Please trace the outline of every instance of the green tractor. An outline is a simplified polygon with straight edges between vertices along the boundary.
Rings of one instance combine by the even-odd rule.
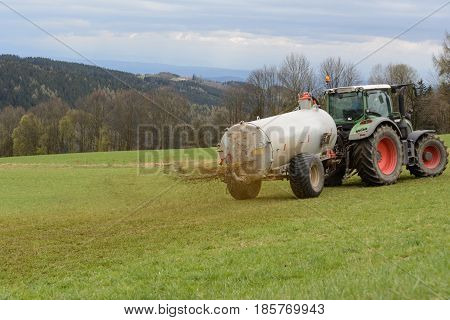
[[[448,151],[443,141],[437,136],[433,130],[420,130],[414,131],[405,109],[405,101],[409,91],[415,92],[414,86],[409,84],[393,86],[382,84],[334,88],[326,90],[325,95],[327,110],[336,123],[338,130],[338,138],[331,158],[327,160],[325,167],[325,185],[330,186],[340,185],[347,178],[357,173],[366,185],[375,186],[394,184],[399,177],[403,164],[415,177],[433,177],[442,174],[448,164]],[[394,111],[394,98],[399,111]]]

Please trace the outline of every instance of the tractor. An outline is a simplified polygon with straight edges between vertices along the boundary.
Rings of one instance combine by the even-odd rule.
[[[327,89],[324,96],[328,113],[332,116],[337,126],[338,136],[333,150],[335,157],[331,158],[324,163],[325,173],[325,186],[338,186],[347,178],[357,173],[365,184],[371,186],[376,186],[393,184],[398,180],[403,164],[415,177],[433,177],[442,174],[448,164],[448,151],[444,143],[433,130],[414,130],[408,115],[405,104],[406,98],[411,91],[415,94],[415,89],[413,84],[395,85],[380,84],[376,85],[353,86]],[[394,111],[394,101],[398,106],[398,112]]]

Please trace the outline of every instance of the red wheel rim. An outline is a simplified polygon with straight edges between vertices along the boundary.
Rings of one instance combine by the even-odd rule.
[[[429,169],[435,169],[440,163],[441,159],[441,155],[439,149],[435,146],[429,146],[425,147],[422,153],[422,159],[425,167]]]
[[[392,139],[387,136],[379,141],[377,148],[379,158],[378,159],[378,166],[381,172],[385,175],[389,175],[393,173],[397,165],[397,149],[396,145]]]

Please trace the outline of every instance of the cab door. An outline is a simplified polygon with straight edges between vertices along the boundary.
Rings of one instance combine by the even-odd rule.
[[[367,103],[367,111],[376,113],[383,117],[388,117],[392,112],[392,105],[391,100],[389,96],[386,91],[378,90],[371,90],[367,92],[367,97],[366,95]]]

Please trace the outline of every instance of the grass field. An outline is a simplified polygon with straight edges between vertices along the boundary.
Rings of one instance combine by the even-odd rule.
[[[186,182],[163,173],[138,175],[136,168],[137,152],[101,153],[8,158],[0,159],[0,298],[7,299],[338,299],[448,299],[450,295],[449,225],[450,201],[450,169],[436,179],[414,179],[405,169],[399,182],[392,186],[376,188],[362,187],[359,178],[353,178],[341,187],[326,188],[318,199],[295,200],[286,181],[264,183],[259,198],[247,201],[236,201],[226,194],[224,184],[218,181]],[[190,157],[202,153],[206,159],[214,154],[208,150],[189,150],[183,155]],[[154,151],[152,158],[161,161],[171,160],[165,155]],[[450,134],[445,140],[450,146]]]

